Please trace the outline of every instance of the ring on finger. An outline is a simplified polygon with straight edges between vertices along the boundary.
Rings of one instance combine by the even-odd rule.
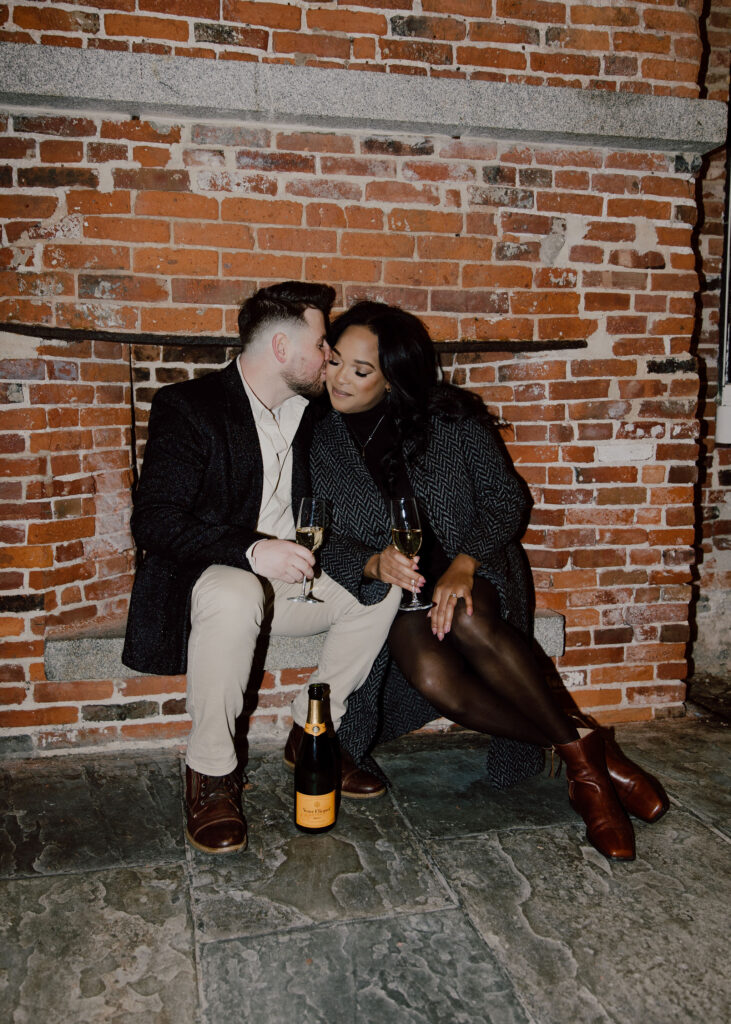
[[[453,592],[448,595],[458,600],[459,599],[459,595]]]

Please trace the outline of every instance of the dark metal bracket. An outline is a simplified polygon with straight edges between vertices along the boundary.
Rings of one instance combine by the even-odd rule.
[[[222,347],[236,347],[240,344],[238,336],[205,335],[180,335],[106,331],[102,330],[62,328],[40,325],[0,322],[0,331],[50,340],[73,342],[96,340],[122,344],[137,345]],[[536,341],[526,340],[506,340],[489,339],[485,340],[467,340],[435,342],[438,352],[452,353],[467,352],[534,352],[582,349],[587,347],[586,340],[561,339]]]

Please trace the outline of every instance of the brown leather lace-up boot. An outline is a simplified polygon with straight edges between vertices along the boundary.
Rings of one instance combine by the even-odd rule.
[[[245,849],[247,844],[247,826],[241,807],[242,782],[237,773],[233,772],[225,776],[210,776],[199,773],[186,766],[187,838],[194,847],[206,853],[228,853]]]
[[[632,825],[616,794],[607,769],[603,739],[599,730],[593,730],[582,738],[554,747],[566,764],[569,786],[569,797],[572,807],[583,819],[586,824],[586,836],[590,843],[607,858],[627,861],[635,859],[635,845]]]

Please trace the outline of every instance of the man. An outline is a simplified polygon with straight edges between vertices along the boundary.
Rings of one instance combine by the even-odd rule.
[[[193,722],[186,753],[187,836],[194,846],[209,853],[232,852],[246,847],[247,833],[241,806],[241,781],[233,740],[259,634],[305,636],[328,630],[319,667],[312,679],[330,685],[332,718],[336,729],[344,713],[347,697],[364,682],[396,612],[400,593],[393,588],[382,602],[364,606],[325,574],[318,578],[317,593],[324,603],[312,605],[287,600],[299,592],[303,579],[313,578],[314,554],[294,542],[296,508],[309,491],[308,446],[314,415],[308,400],[322,394],[327,356],[327,320],[335,295],[331,287],[286,281],[260,290],[243,304],[238,318],[243,353],[221,371],[162,388],[153,399],[145,457],[130,524],[141,555],[133,589],[123,659],[130,668],[157,674],[187,673],[187,708]],[[343,750],[342,796],[378,796],[385,789],[378,779],[357,767]],[[307,697],[304,688],[293,701],[293,724],[284,758],[291,765],[306,721]]]

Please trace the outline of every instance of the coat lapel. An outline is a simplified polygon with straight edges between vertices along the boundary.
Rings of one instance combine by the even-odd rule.
[[[309,469],[309,456],[316,413],[312,403],[310,403],[304,412],[293,441],[292,452],[292,507],[295,523],[297,522],[300,500],[304,497],[318,497],[311,494],[312,487]]]
[[[233,493],[245,495],[245,499],[241,503],[241,517],[236,513],[236,520],[249,521],[251,516],[243,514],[244,508],[254,506],[254,518],[258,518],[263,486],[263,462],[254,418],[235,359],[221,373],[226,408],[225,417],[228,433],[229,467]],[[309,496],[311,488],[309,469],[309,450],[311,445],[313,425],[317,414],[311,402],[304,412],[293,442],[292,453],[292,476],[291,487],[293,515],[296,522],[301,497]]]
[[[224,420],[227,437],[226,457],[228,461],[226,477],[231,483],[231,494],[237,496],[238,508],[232,510],[234,522],[250,525],[252,508],[255,522],[261,503],[263,483],[263,463],[253,415],[234,359],[221,373],[224,410]]]

